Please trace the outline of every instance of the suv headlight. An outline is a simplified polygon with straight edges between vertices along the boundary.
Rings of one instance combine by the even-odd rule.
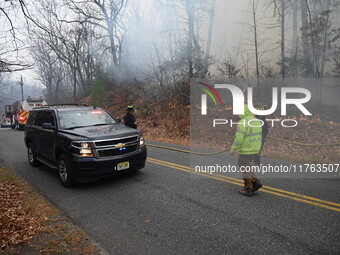
[[[144,138],[141,134],[139,141],[139,146],[141,147],[145,146]]]
[[[76,156],[87,157],[93,157],[92,149],[91,148],[91,144],[88,142],[81,142],[75,141],[71,143],[72,146],[75,150],[75,154]]]

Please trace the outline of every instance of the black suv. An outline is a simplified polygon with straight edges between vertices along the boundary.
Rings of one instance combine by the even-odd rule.
[[[95,180],[120,173],[131,171],[135,171],[144,167],[147,155],[147,152],[143,137],[140,131],[119,124],[119,122],[104,110],[93,106],[79,105],[51,105],[37,108],[30,111],[28,120],[25,129],[25,143],[28,149],[28,157],[29,163],[33,166],[37,166],[42,163],[58,170],[61,183],[67,187],[71,186],[75,182],[85,182]]]

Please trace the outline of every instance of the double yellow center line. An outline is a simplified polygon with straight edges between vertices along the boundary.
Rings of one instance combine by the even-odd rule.
[[[304,195],[267,186],[263,186],[259,191],[286,198],[300,202],[320,207],[329,209],[335,211],[340,212],[340,204]],[[186,166],[173,163],[152,158],[147,159],[148,162],[179,170],[193,174],[204,176],[208,178],[240,186],[244,185],[242,180],[218,174],[213,173],[213,174],[208,173],[196,172],[195,169]]]

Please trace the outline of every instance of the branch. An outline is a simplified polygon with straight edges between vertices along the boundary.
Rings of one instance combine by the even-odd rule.
[[[25,70],[33,68],[33,65],[25,64],[14,63],[8,62],[1,60],[0,61],[0,73],[12,72]]]

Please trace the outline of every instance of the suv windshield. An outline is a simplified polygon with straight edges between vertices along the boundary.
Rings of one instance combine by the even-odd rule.
[[[70,111],[60,111],[59,114],[60,128],[63,129],[71,129],[84,127],[95,126],[105,125],[118,124],[111,116],[104,111],[99,109],[76,109],[78,110]]]

